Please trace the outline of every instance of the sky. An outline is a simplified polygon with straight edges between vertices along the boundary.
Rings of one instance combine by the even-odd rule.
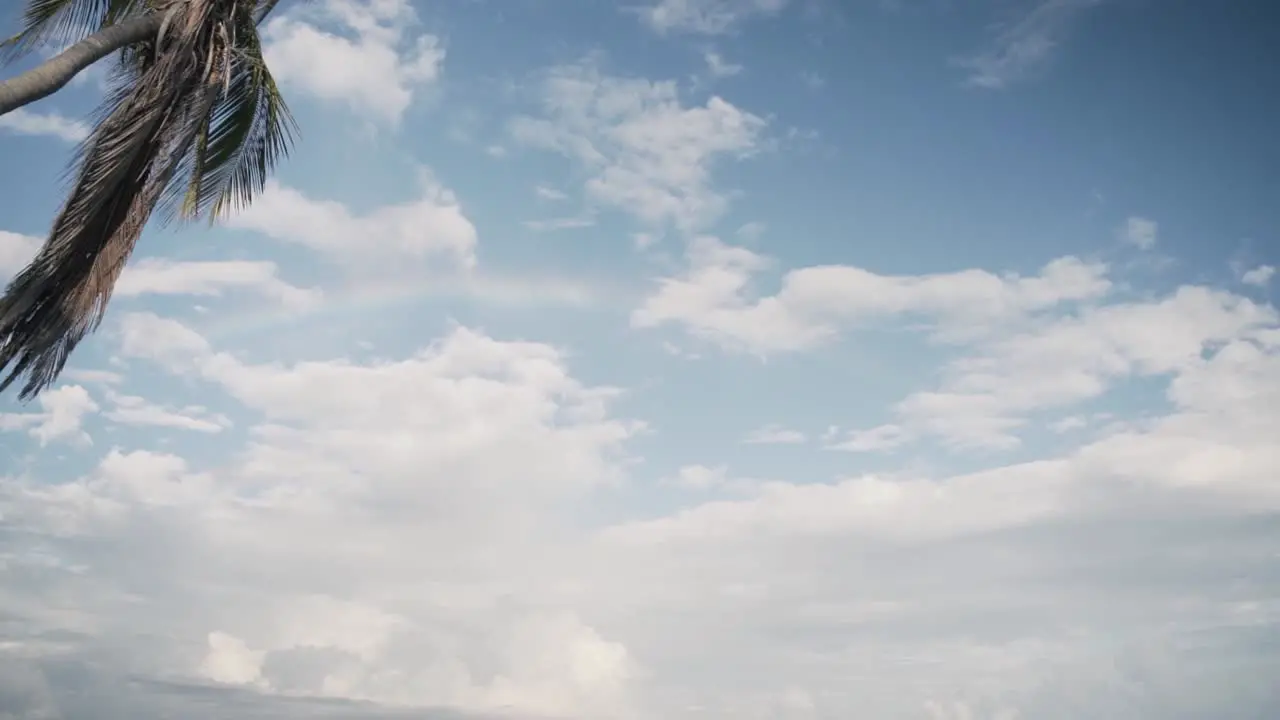
[[[0,398],[0,718],[11,720],[295,719],[550,720],[1066,720],[1258,720],[1280,716],[1280,277],[1280,9],[1274,2],[1163,0],[319,0],[283,3],[262,30],[269,60],[301,127],[295,150],[252,207],[219,223],[148,229],[99,329],[76,352],[58,384],[30,403]],[[0,278],[18,271],[39,245],[61,200],[62,174],[104,84],[96,67],[54,96],[0,118]]]

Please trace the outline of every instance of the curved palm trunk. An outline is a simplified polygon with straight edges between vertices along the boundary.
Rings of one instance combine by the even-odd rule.
[[[63,87],[80,72],[113,52],[158,34],[163,17],[157,13],[133,18],[106,28],[80,41],[44,63],[16,77],[0,82],[0,116],[52,94]]]

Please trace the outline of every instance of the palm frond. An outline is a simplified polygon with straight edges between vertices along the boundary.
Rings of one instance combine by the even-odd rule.
[[[30,0],[44,14],[29,23],[33,39],[40,32],[61,32],[59,23],[97,22],[116,13],[144,11],[166,13],[162,33],[120,54],[108,94],[97,115],[96,129],[77,151],[69,195],[36,259],[11,282],[0,300],[0,373],[0,393],[24,375],[21,397],[28,400],[55,380],[73,349],[100,322],[113,289],[145,225],[157,210],[184,220],[209,212],[212,218],[247,204],[263,187],[272,168],[288,151],[296,126],[264,61],[256,25],[264,8],[275,4],[262,0],[84,0],[80,10],[67,9],[74,0]]]
[[[22,19],[22,27],[18,33],[0,43],[0,62],[8,62],[28,53],[37,47],[48,45],[68,45],[82,39],[92,33],[135,13],[150,9],[155,0],[28,0]]]
[[[275,165],[288,153],[296,130],[296,125],[266,65],[253,12],[238,13],[218,30],[225,53],[205,80],[220,89],[214,102],[196,114],[201,122],[192,151],[183,158],[177,179],[161,201],[159,211],[164,213],[166,221],[187,220],[208,214],[210,223],[234,209],[247,205],[262,188]]]
[[[277,163],[288,153],[296,133],[296,124],[275,82],[261,57],[244,56],[227,93],[211,115],[207,146],[202,154],[200,171],[190,188],[194,191],[184,212],[184,217],[193,217],[207,213],[211,222],[248,205],[261,190]]]
[[[55,220],[49,236],[36,258],[11,282],[0,300],[0,369],[7,368],[9,373],[0,383],[1,392],[23,375],[27,376],[20,397],[27,400],[56,379],[72,350],[100,321],[115,284],[177,162],[185,148],[175,144],[184,103],[198,80],[198,66],[190,62],[189,48],[177,47],[173,52],[159,53],[130,86],[122,85],[108,95],[95,130],[78,150],[79,166],[68,199]]]

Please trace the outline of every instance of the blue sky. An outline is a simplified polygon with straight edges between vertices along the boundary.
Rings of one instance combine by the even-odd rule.
[[[1263,718],[1280,711],[1277,674],[1280,346],[1275,267],[1280,265],[1276,8],[1265,2],[1204,3],[1137,0],[638,0],[634,2],[319,0],[284,4],[264,30],[271,64],[303,129],[294,153],[253,207],[215,227],[151,228],[142,241],[100,331],[79,348],[60,384],[30,404],[0,400],[0,704],[24,718],[213,716],[206,699],[248,717],[631,718]],[[97,67],[56,96],[0,119],[1,276],[16,272],[34,251],[59,202],[60,175],[103,85]]]

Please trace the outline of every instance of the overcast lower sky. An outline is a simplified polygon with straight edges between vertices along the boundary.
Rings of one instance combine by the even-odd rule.
[[[60,384],[30,404],[0,403],[0,718],[23,720],[295,719],[550,720],[1264,720],[1280,717],[1280,284],[1280,4],[1245,0],[604,0],[286,1],[264,30],[271,61],[304,130],[295,154],[252,208],[216,228],[152,229],[122,280],[102,329],[78,351]],[[0,275],[13,274],[34,251],[59,202],[59,175],[103,86],[94,71],[54,97],[0,119]]]

